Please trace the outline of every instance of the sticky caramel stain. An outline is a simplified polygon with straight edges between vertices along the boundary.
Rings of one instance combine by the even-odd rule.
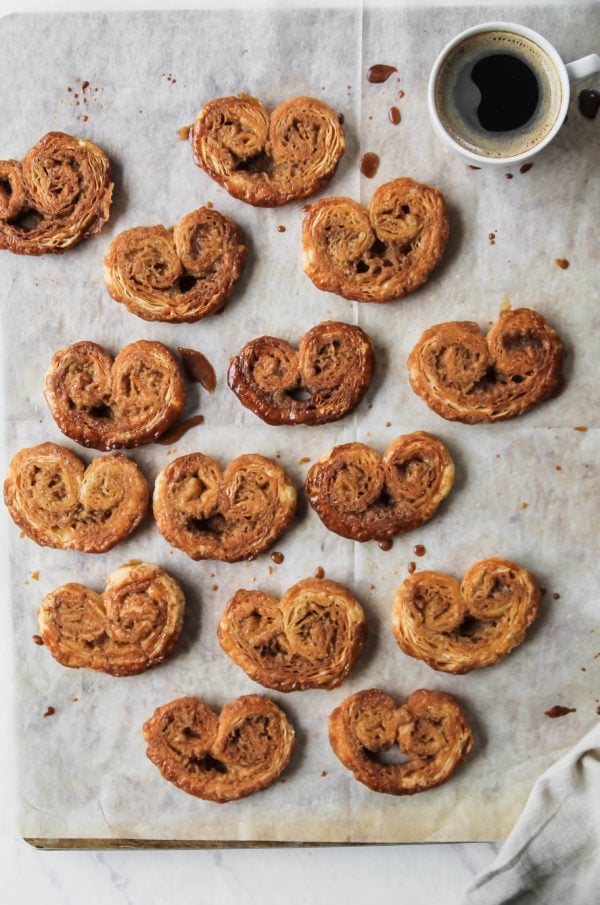
[[[52,706],[48,706],[47,709],[43,715],[44,718],[54,715],[56,711],[54,707]]]
[[[570,264],[570,263],[567,259],[563,258],[557,258],[556,257],[555,262],[561,269],[565,270],[569,268]]]
[[[380,162],[379,156],[373,152],[367,152],[361,157],[360,168],[360,172],[367,178],[372,178],[376,175]]]
[[[367,76],[367,82],[374,84],[381,84],[388,80],[393,73],[398,71],[397,67],[384,64],[375,64],[368,69]]]
[[[571,708],[560,705],[556,705],[544,712],[548,717],[553,718],[561,717],[573,712],[576,712],[576,708]]]
[[[197,350],[183,347],[178,347],[178,351],[181,356],[186,376],[191,380],[200,383],[208,392],[213,393],[216,387],[217,382],[215,369],[205,355]]]
[[[204,422],[204,415],[196,415],[177,423],[155,442],[161,445],[172,445],[182,438],[188,430]]]

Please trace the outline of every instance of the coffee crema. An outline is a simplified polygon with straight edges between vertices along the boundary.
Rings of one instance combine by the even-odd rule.
[[[562,105],[562,87],[560,75],[548,54],[534,41],[511,31],[490,30],[468,36],[451,50],[439,69],[435,84],[435,103],[442,125],[456,143],[478,156],[492,158],[510,158],[534,148],[545,138],[555,125]]]

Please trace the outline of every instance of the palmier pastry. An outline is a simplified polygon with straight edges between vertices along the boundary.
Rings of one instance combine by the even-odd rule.
[[[194,560],[211,559],[234,562],[253,557],[265,550],[289,525],[295,513],[296,491],[286,471],[274,461],[257,454],[242,455],[229,463],[223,472],[215,460],[199,452],[177,458],[161,471],[156,480],[154,494],[154,514],[159,531],[171,545],[182,550]]]
[[[306,273],[318,288],[354,301],[385,303],[405,296],[422,285],[442,258],[449,234],[449,225],[445,202],[439,190],[407,178],[398,178],[381,186],[374,192],[368,209],[347,197],[332,197],[321,199],[310,207],[302,222],[302,264]]]
[[[329,727],[330,743],[337,757],[354,775],[356,779],[374,791],[396,795],[410,795],[436,787],[445,782],[473,748],[473,735],[466,716],[458,702],[452,695],[444,692],[420,689],[410,694],[405,704],[399,706],[390,695],[379,689],[369,689],[357,693],[345,699],[330,716]],[[383,762],[377,759],[377,754],[390,750],[396,744],[409,759],[403,763]]]
[[[425,432],[415,432],[395,439],[382,456],[365,444],[353,442],[334,447],[309,469],[305,484],[309,502],[328,529],[342,536],[356,541],[383,540],[400,533],[412,530],[431,518],[452,487],[454,478],[454,466],[446,448],[440,440]]]
[[[242,798],[271,786],[279,777],[290,761],[295,741],[294,729],[285,714],[274,702],[251,693],[226,704],[218,714],[199,697],[183,697],[159,707],[144,725],[143,732],[147,745],[146,754],[165,779],[189,794],[205,800],[222,803]]]
[[[247,255],[243,234],[234,221],[212,209],[203,207],[188,214],[171,230],[161,225],[135,227],[118,234],[110,244],[104,260],[104,276],[107,289],[112,298],[125,305],[128,310],[144,320],[180,323],[197,321],[220,310],[229,298],[241,274]]]
[[[179,638],[183,622],[185,599],[179,583],[163,569],[152,563],[132,562],[120,567],[109,576],[104,592],[100,594],[79,583],[68,583],[46,595],[38,612],[38,621],[41,638],[53,657],[65,667],[83,667],[117,676],[134,675],[159,664],[169,655]]]
[[[541,591],[533,575],[522,567],[506,559],[490,558],[471,565],[460,583],[453,577],[440,572],[426,571],[410,574],[397,590],[392,613],[392,630],[402,652],[425,662],[434,669],[455,674],[465,674],[476,668],[494,665],[525,640],[526,631],[537,616],[541,600]]]
[[[375,366],[374,348],[370,338],[358,327],[336,322],[325,322],[314,327],[301,338],[297,353],[285,340],[264,336],[249,342],[231,362],[228,373],[228,383],[243,404],[270,425],[291,424],[321,424],[341,419],[358,405],[368,388]]]
[[[110,162],[104,151],[91,141],[77,138],[61,132],[53,131],[43,136],[21,161],[11,159],[0,162],[0,249],[6,249],[16,254],[35,255],[64,252],[83,239],[99,234],[104,224],[108,220],[113,188]]]
[[[344,586],[327,579],[307,578],[292,586],[279,601],[271,595],[257,590],[238,590],[228,604],[218,626],[218,639],[223,650],[250,678],[266,687],[283,692],[313,688],[333,689],[341,685],[353,668],[362,650],[368,631],[363,609]]]
[[[477,324],[472,322],[449,322],[434,326],[425,331],[408,358],[409,379],[413,389],[432,410],[446,419],[470,424],[505,420],[521,414],[551,396],[559,387],[562,379],[563,345],[558,335],[539,313],[526,308],[503,311],[487,336],[483,336]]]
[[[33,540],[41,546],[92,553],[104,553],[135,530],[146,514],[149,496],[148,484],[135,463],[120,453],[113,453],[97,458],[87,467],[72,451],[53,443],[47,442],[34,447],[23,449],[15,455],[10,464],[4,486],[5,503],[14,522]]]
[[[140,340],[123,347],[114,360],[102,346],[90,341],[79,342],[55,353],[45,379],[45,396],[55,421],[62,432],[80,444],[102,450],[134,447],[159,438],[181,414],[185,403],[185,385],[177,362],[166,346],[158,342]]]
[[[280,104],[270,115],[260,101],[243,94],[215,99],[206,104],[196,118],[191,135],[194,162],[236,198],[255,206],[272,207],[308,197],[322,188],[333,175],[345,148],[344,134],[338,116],[323,102],[309,97],[294,97]]]

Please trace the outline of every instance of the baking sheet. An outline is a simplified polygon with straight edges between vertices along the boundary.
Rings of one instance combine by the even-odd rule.
[[[3,254],[0,263],[6,420],[5,461],[20,448],[50,439],[77,449],[57,431],[42,397],[43,376],[54,350],[81,339],[93,339],[114,351],[141,337],[205,351],[218,373],[214,395],[190,385],[186,415],[201,412],[206,420],[171,447],[151,446],[129,452],[151,481],[171,458],[198,449],[226,463],[235,449],[278,457],[300,489],[310,463],[335,444],[358,439],[383,450],[393,437],[417,429],[430,430],[447,443],[457,468],[455,488],[434,519],[384,552],[375,544],[358,545],[328,533],[301,497],[295,525],[272,547],[285,557],[277,566],[267,552],[250,564],[193,563],[160,538],[150,517],[132,537],[101,557],[39,548],[8,522],[10,573],[5,603],[12,609],[16,724],[14,751],[20,834],[39,840],[171,840],[185,842],[399,842],[501,839],[509,832],[536,777],[598,720],[600,651],[597,572],[598,502],[597,222],[599,213],[598,124],[580,116],[575,91],[567,123],[554,143],[527,173],[474,171],[440,150],[426,120],[427,73],[440,47],[458,30],[483,19],[512,18],[542,31],[569,60],[599,46],[597,6],[552,5],[546,7],[364,8],[326,10],[87,14],[9,17],[1,21],[3,94],[0,140],[2,157],[21,157],[46,130],[59,129],[91,138],[106,150],[114,164],[116,187],[110,222],[101,235],[63,256],[26,259]],[[359,305],[316,290],[299,266],[301,203],[276,210],[254,209],[232,199],[192,163],[190,149],[177,135],[210,97],[246,91],[272,106],[295,93],[319,96],[343,115],[348,149],[326,194],[347,194],[367,201],[378,184],[404,174],[440,187],[450,207],[451,237],[445,259],[427,285],[405,300],[382,306]],[[242,694],[262,690],[223,655],[216,640],[216,625],[227,601],[238,587],[260,588],[278,595],[317,568],[349,587],[365,607],[371,634],[353,675],[335,692],[269,693],[296,724],[298,744],[292,763],[280,782],[264,793],[225,806],[199,801],[168,785],[145,757],[141,726],[156,706],[183,694],[200,694],[217,707]],[[405,358],[425,327],[442,320],[471,319],[486,327],[506,302],[538,308],[562,335],[567,349],[566,387],[560,396],[512,423],[472,427],[445,423],[410,391]],[[497,666],[461,677],[447,676],[401,654],[390,632],[393,593],[411,563],[460,575],[471,563],[493,554],[512,558],[531,569],[546,590],[542,612],[524,644]],[[183,639],[169,662],[140,676],[123,679],[61,668],[32,638],[42,596],[66,581],[82,581],[101,591],[109,572],[132,557],[156,561],[183,581],[188,603]],[[109,299],[102,279],[102,257],[112,236],[133,225],[177,222],[185,213],[208,202],[240,223],[250,241],[250,259],[238,290],[221,314],[194,325],[146,324]],[[327,739],[327,716],[347,694],[376,685],[400,699],[419,686],[452,691],[462,700],[475,731],[476,751],[446,785],[406,800],[377,794],[356,783],[334,756]],[[266,332],[295,341],[312,325],[329,317],[360,324],[376,342],[378,370],[373,384],[357,412],[338,424],[309,428],[268,427],[243,408],[225,385],[228,358],[248,340]],[[366,72],[377,62],[398,67],[387,83],[369,84]],[[369,150],[381,158],[375,178],[361,177],[359,160]],[[557,703],[574,709],[565,718],[549,719],[544,712]],[[36,81],[21,61],[36,58]],[[396,126],[388,115],[394,105],[402,116]],[[420,560],[413,551],[417,543],[427,550]],[[96,454],[77,450],[87,462]]]

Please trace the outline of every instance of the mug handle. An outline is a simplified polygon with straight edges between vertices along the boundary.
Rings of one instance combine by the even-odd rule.
[[[596,53],[592,53],[582,58],[566,64],[566,69],[571,83],[582,81],[586,78],[600,72],[600,56]]]

